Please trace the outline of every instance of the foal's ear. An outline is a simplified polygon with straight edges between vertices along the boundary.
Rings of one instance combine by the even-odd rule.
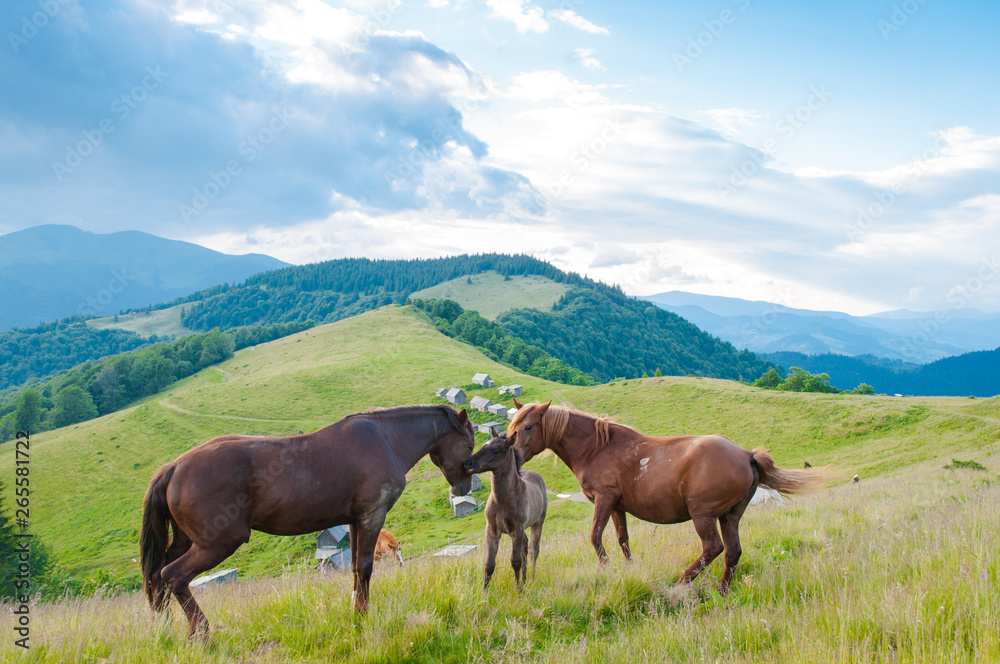
[[[513,400],[514,406],[515,404],[516,409],[521,410],[519,409],[523,408],[523,404],[517,401],[516,397],[514,397]]]
[[[460,423],[465,424],[468,420],[468,415],[466,409],[462,409],[459,413],[459,419]]]

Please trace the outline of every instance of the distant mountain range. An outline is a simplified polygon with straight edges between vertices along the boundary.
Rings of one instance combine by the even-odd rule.
[[[111,315],[125,309],[142,307],[171,300],[226,282],[240,282],[253,274],[289,265],[279,260],[262,254],[227,255],[195,244],[161,238],[140,231],[94,234],[69,225],[43,225],[0,236],[0,329],[31,326],[75,315]]]
[[[851,356],[871,356],[921,364],[968,352],[988,350],[1000,347],[1000,313],[989,314],[971,308],[938,312],[916,312],[901,310],[860,317],[839,312],[796,309],[773,303],[673,291],[642,297],[690,321],[702,329],[737,347],[764,354],[791,352],[812,356],[830,353]]]

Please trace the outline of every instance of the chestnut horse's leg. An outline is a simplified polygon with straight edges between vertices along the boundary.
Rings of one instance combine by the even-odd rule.
[[[188,637],[200,634],[207,637],[209,629],[208,621],[193,596],[188,584],[199,574],[214,567],[233,554],[249,537],[249,531],[246,537],[241,539],[234,538],[224,543],[218,542],[213,543],[212,548],[203,548],[195,544],[176,560],[163,568],[161,575],[166,585],[175,596],[185,613],[189,624]]]
[[[722,537],[725,547],[725,568],[719,590],[721,594],[727,593],[737,564],[742,552],[739,535],[739,522],[754,493],[755,485],[740,502],[719,518]]]
[[[611,517],[618,537],[618,541],[624,556],[627,561],[631,561],[632,559],[629,543],[629,539],[626,520],[626,515],[625,510],[617,509],[611,512]]]
[[[609,559],[603,544],[603,532],[613,511],[611,501],[603,495],[599,494],[595,500],[595,506],[591,534],[591,541],[597,555],[601,564],[606,564]]]
[[[484,569],[484,589],[488,589],[490,581],[495,569],[495,564],[500,535],[499,531],[492,526],[492,524],[488,523],[485,532],[486,558]]]
[[[378,537],[385,519],[384,511],[379,518],[373,518],[372,521],[351,526],[352,542],[356,542],[356,548],[352,548],[352,556],[355,573],[355,586],[354,607],[357,612],[364,614],[368,613],[369,603],[369,590],[374,561],[374,552]]]
[[[717,518],[713,516],[693,516],[692,521],[703,545],[703,552],[699,557],[682,575],[678,582],[690,582],[725,549],[716,525]]]

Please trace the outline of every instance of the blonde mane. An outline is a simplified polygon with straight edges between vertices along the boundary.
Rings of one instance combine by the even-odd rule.
[[[542,419],[542,433],[545,446],[549,447],[560,440],[565,433],[571,412],[593,419],[598,447],[605,447],[609,441],[611,424],[617,424],[607,417],[599,417],[580,411],[553,405],[547,409]],[[508,435],[512,434],[517,426],[528,414],[541,405],[537,403],[531,403],[519,409],[510,422],[507,429]]]

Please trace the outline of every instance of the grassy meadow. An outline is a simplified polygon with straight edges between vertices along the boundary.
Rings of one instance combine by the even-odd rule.
[[[917,398],[779,393],[719,380],[672,377],[626,380],[585,388],[548,383],[492,362],[472,348],[441,335],[412,307],[389,307],[248,349],[125,411],[32,438],[32,530],[47,546],[67,578],[86,579],[85,591],[34,605],[31,652],[15,655],[11,637],[0,642],[0,659],[24,661],[192,662],[587,661],[1000,661],[1000,567],[996,553],[1000,528],[1000,399]],[[843,477],[861,476],[859,485],[840,482],[787,503],[750,508],[742,522],[743,556],[730,596],[714,593],[722,565],[715,563],[689,588],[672,584],[698,554],[700,544],[690,523],[662,526],[629,522],[635,563],[624,564],[610,529],[604,536],[613,562],[600,569],[588,540],[591,506],[557,498],[553,493],[579,490],[574,478],[553,455],[538,457],[527,466],[543,474],[552,493],[537,577],[518,595],[508,564],[509,539],[502,546],[491,591],[482,591],[482,552],[444,561],[429,554],[450,543],[479,543],[484,516],[451,517],[445,480],[426,458],[413,469],[406,490],[385,525],[403,541],[407,566],[380,565],[372,584],[372,612],[362,620],[350,611],[350,575],[317,573],[312,567],[313,535],[281,538],[257,534],[222,566],[239,568],[241,581],[228,587],[200,590],[199,598],[215,630],[208,645],[187,643],[176,603],[169,625],[154,626],[144,597],[132,590],[138,580],[137,547],[141,501],[155,468],[219,433],[285,434],[318,428],[350,413],[380,406],[435,402],[434,390],[454,385],[496,399],[496,392],[467,385],[477,371],[486,371],[500,384],[525,384],[524,401],[546,400],[609,416],[651,434],[723,433],[746,447],[767,446],[781,466],[828,465]],[[986,469],[944,468],[954,459],[980,462]],[[1,467],[13,468],[13,450],[0,447]],[[9,635],[10,608],[4,610],[0,630]]]
[[[191,333],[190,329],[186,328],[181,321],[181,311],[185,305],[177,305],[165,309],[146,312],[137,312],[87,320],[86,324],[90,327],[97,329],[109,329],[114,328],[134,332],[144,337],[155,335],[161,338],[168,338],[175,339]]]
[[[511,309],[532,308],[544,311],[551,310],[553,304],[568,290],[568,286],[537,275],[513,275],[506,279],[500,274],[494,271],[486,271],[481,273],[448,281],[414,293],[410,296],[415,299],[450,299],[457,302],[463,309],[476,310],[481,316],[493,321],[502,313]]]

